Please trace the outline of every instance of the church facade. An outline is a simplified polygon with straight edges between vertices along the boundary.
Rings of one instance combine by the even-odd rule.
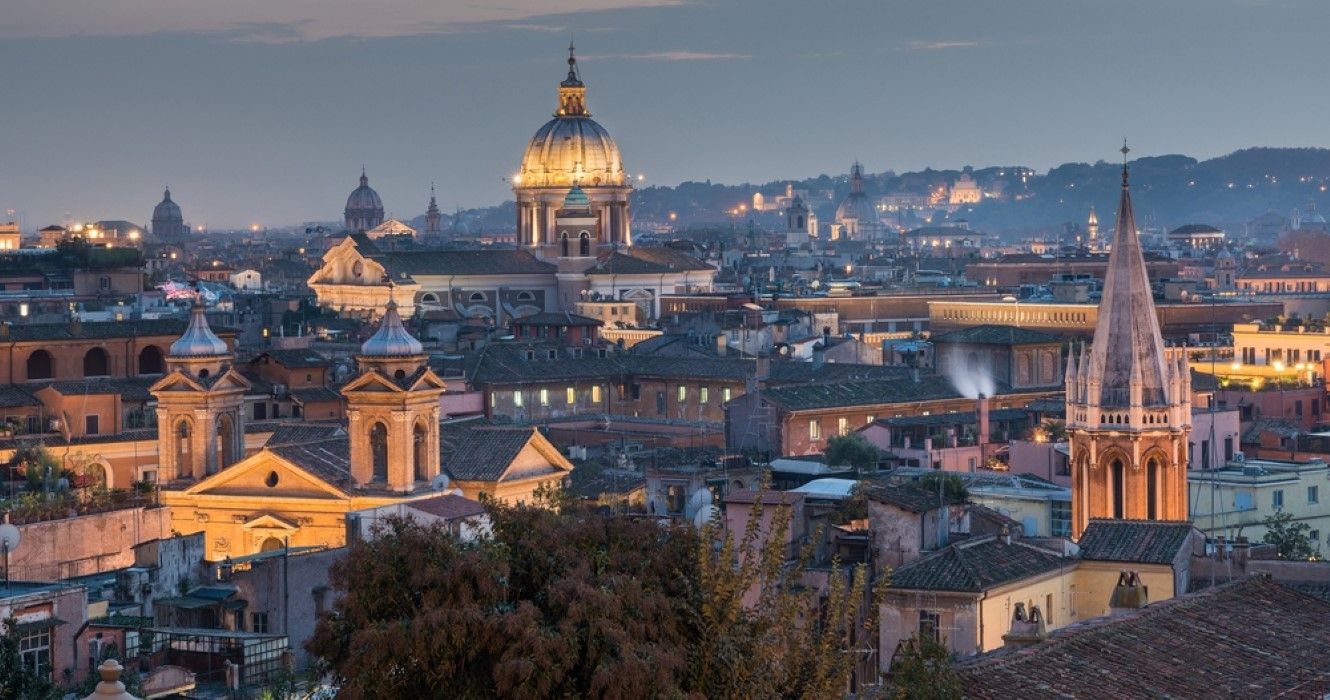
[[[1179,522],[1188,520],[1187,467],[1191,420],[1190,375],[1183,353],[1170,353],[1163,344],[1133,212],[1127,170],[1124,163],[1119,212],[1092,346],[1072,355],[1066,369],[1066,414],[1073,482],[1072,537],[1078,540],[1092,519],[1123,519]]]

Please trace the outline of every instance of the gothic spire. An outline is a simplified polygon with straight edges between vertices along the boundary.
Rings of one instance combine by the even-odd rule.
[[[1182,398],[1168,396],[1168,374],[1163,343],[1133,212],[1126,159],[1129,150],[1124,141],[1122,187],[1113,244],[1108,263],[1091,354],[1089,378],[1100,387],[1099,396],[1089,395],[1088,400],[1104,407],[1128,407],[1138,388],[1141,404],[1145,406],[1163,406]]]

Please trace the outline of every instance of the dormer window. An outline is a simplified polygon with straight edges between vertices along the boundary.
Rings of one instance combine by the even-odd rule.
[[[535,350],[528,349],[525,353],[525,359],[529,361],[534,360],[535,354]]]

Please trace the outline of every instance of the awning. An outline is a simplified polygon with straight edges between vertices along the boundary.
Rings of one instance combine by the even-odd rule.
[[[66,621],[55,617],[49,617],[45,619],[29,622],[19,623],[15,625],[17,633],[24,633],[50,629],[57,626],[66,624]]]

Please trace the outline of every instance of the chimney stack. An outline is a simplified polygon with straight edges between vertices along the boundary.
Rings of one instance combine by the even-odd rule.
[[[977,402],[977,428],[978,432],[977,441],[980,446],[988,445],[990,436],[989,400],[987,396],[981,393],[978,397]]]
[[[1117,584],[1111,596],[1109,604],[1109,614],[1113,617],[1118,617],[1143,608],[1148,605],[1148,594],[1146,588],[1141,582],[1136,571],[1121,571]]]
[[[1032,646],[1038,644],[1047,638],[1047,631],[1039,606],[1032,606],[1028,619],[1025,613],[1025,604],[1018,602],[1015,606],[1015,610],[1009,632],[1003,635],[1004,644],[1005,648],[1017,649]]]

